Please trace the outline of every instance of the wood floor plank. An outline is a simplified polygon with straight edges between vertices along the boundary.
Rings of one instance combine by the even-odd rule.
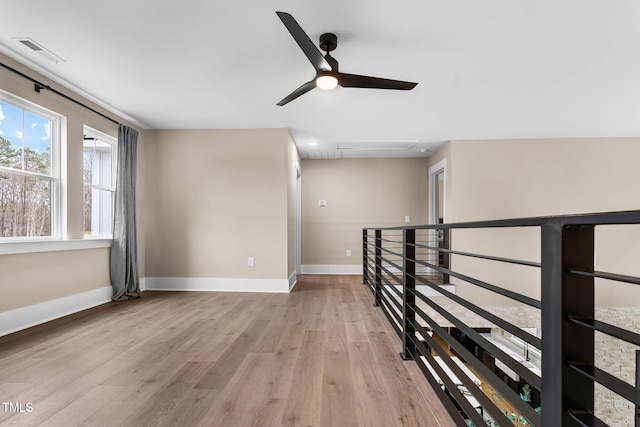
[[[202,377],[195,386],[195,388],[216,389],[223,389],[227,384],[252,348],[255,342],[259,337],[267,326],[269,322],[264,320],[252,320],[236,340],[231,344],[220,358]]]
[[[388,388],[396,391],[393,395],[387,396],[391,399],[388,402],[390,407],[396,408],[396,414],[400,416],[402,426],[414,426],[427,427],[441,425],[434,413],[429,409],[429,405],[420,391],[415,385],[415,380],[403,365],[414,362],[406,361],[398,363],[398,351],[392,343],[388,333],[369,333],[373,352],[378,361],[380,373]]]
[[[286,397],[287,405],[282,420],[282,424],[288,426],[320,426],[320,408],[322,393],[322,373],[324,361],[325,331],[307,330],[304,334],[302,345],[296,364],[290,388]],[[303,412],[299,410],[305,408]]]
[[[322,380],[321,425],[340,427],[356,427],[360,425],[357,415],[354,385],[350,365],[349,352],[327,352],[325,356],[324,366]]]
[[[220,395],[219,401],[207,416],[208,419],[214,419],[220,425],[262,425],[266,426],[279,425],[285,408],[285,399],[276,397],[290,384],[293,373],[293,365],[282,364],[281,356],[274,353],[249,353],[228,385]]]
[[[398,357],[400,342],[379,309],[374,308],[372,294],[361,284],[362,276],[325,276],[303,275],[291,294],[267,294],[192,292],[145,292],[143,298],[122,303],[111,303],[0,338],[0,402],[32,403],[33,411],[29,413],[0,412],[0,427],[49,426],[239,426],[370,426],[374,427],[427,426],[450,427],[452,421],[415,365]]]
[[[386,402],[390,391],[382,375],[378,361],[375,356],[370,343],[366,342],[356,342],[350,349],[350,365],[354,386],[354,394],[357,402],[354,409],[362,426],[391,426],[402,425],[402,418],[390,407],[379,402]]]

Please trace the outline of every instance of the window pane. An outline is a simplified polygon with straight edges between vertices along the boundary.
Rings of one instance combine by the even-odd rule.
[[[84,225],[85,235],[101,235],[112,234],[113,191],[97,189],[89,187],[85,187],[84,192]]]
[[[51,236],[51,181],[47,179],[29,177],[6,173],[0,173],[0,237],[22,237]]]
[[[9,142],[9,148],[14,155],[10,164],[2,166],[14,167],[17,169],[22,169],[21,156],[23,141],[23,110],[10,104],[0,101],[0,137]]]
[[[96,141],[95,159],[99,165],[99,175],[97,184],[106,187],[112,187],[112,145],[108,143],[100,141]]]
[[[51,125],[51,121],[29,112],[25,110],[24,115],[24,130],[23,134],[24,154],[24,170],[34,172],[49,174],[51,170],[50,160],[51,148],[51,137],[50,133]]]
[[[85,126],[84,133],[83,151],[84,185],[84,224],[85,236],[98,235],[107,235],[112,234],[114,182],[113,174],[115,161],[114,157],[115,151],[116,138]]]
[[[15,149],[10,141],[3,137],[1,132],[0,135],[0,166],[16,168],[16,166],[21,167],[21,162],[20,151]]]
[[[93,175],[94,165],[93,167],[94,159],[94,152],[92,148],[91,149],[87,148],[85,141],[85,146],[83,156],[83,171],[84,181],[85,185],[93,183]]]
[[[50,133],[51,129],[51,120],[47,119],[4,102],[0,102],[0,138],[4,138],[0,142],[0,165],[15,169],[46,174],[51,174],[51,149],[52,141]]]

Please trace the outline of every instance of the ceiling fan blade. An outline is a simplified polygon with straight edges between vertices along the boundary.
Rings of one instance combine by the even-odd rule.
[[[294,100],[300,96],[315,88],[315,81],[313,80],[305,83],[295,90],[290,94],[279,102],[277,104],[278,106],[282,106]]]
[[[411,90],[417,85],[417,83],[402,81],[366,76],[352,74],[338,73],[338,77],[339,85],[343,87],[370,88],[380,89]]]
[[[292,36],[317,71],[330,71],[331,67],[322,54],[297,22],[290,14],[283,12],[276,12],[276,13]]]

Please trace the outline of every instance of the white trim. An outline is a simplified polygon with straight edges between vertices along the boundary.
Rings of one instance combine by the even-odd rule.
[[[61,165],[63,148],[66,144],[66,135],[62,136],[62,130],[66,128],[66,118],[60,114],[36,103],[7,91],[0,89],[0,100],[23,111],[22,126],[25,126],[24,111],[49,121],[50,125],[49,133],[50,151],[50,169],[48,173],[28,171],[23,169],[15,169],[8,167],[0,167],[0,170],[10,174],[50,181],[50,234],[47,238],[54,239],[62,237],[63,210],[62,205],[65,201],[66,183],[63,179]],[[15,239],[28,239],[28,236],[20,236]]]
[[[288,293],[290,288],[290,284],[288,279],[255,279],[233,278],[184,278],[162,277],[145,277],[145,290],[174,291],[204,291],[227,292],[254,292],[277,293]]]
[[[295,211],[295,271],[300,272],[302,268],[302,256],[301,251],[302,245],[301,241],[302,237],[302,228],[301,224],[302,212],[302,172],[299,165],[296,165],[296,180]]]
[[[29,241],[10,241],[0,242],[0,255],[48,252],[91,249],[102,248],[109,248],[112,244],[112,239],[89,239],[65,240]]]
[[[447,158],[446,157],[428,169],[429,189],[428,199],[429,203],[429,219],[428,217],[429,224],[437,224],[437,214],[435,210],[437,194],[436,193],[436,187],[434,177],[442,171],[445,185],[445,188],[443,192],[443,218],[447,219],[446,212],[446,189],[447,167]]]
[[[289,278],[289,292],[291,292],[297,283],[297,274],[295,271]]]
[[[438,205],[439,190],[437,182],[437,174],[438,176],[441,172],[443,176],[443,199],[442,201],[443,221],[446,222],[446,201],[447,193],[446,189],[447,169],[447,158],[446,157],[428,169],[428,224],[438,224],[438,213],[436,209]],[[433,250],[429,250],[428,257],[430,263],[434,264],[438,264],[438,253]],[[438,241],[438,230],[429,230],[429,241]],[[428,269],[432,274],[437,272],[432,269]]]
[[[113,294],[111,286],[107,286],[93,290],[25,307],[3,312],[0,312],[0,336],[2,336],[78,312],[109,302]]]
[[[341,265],[319,264],[302,264],[302,274],[336,274],[357,275],[362,274],[362,265]]]

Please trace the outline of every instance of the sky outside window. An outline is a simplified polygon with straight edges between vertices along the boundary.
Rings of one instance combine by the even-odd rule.
[[[19,158],[22,164],[12,164],[13,168],[35,172],[46,173],[50,173],[50,158],[51,138],[50,134],[51,124],[50,120],[37,115],[14,106],[0,101],[0,136],[11,143],[11,148],[20,154]],[[22,156],[23,150],[26,155]],[[30,157],[30,153],[35,154]]]

